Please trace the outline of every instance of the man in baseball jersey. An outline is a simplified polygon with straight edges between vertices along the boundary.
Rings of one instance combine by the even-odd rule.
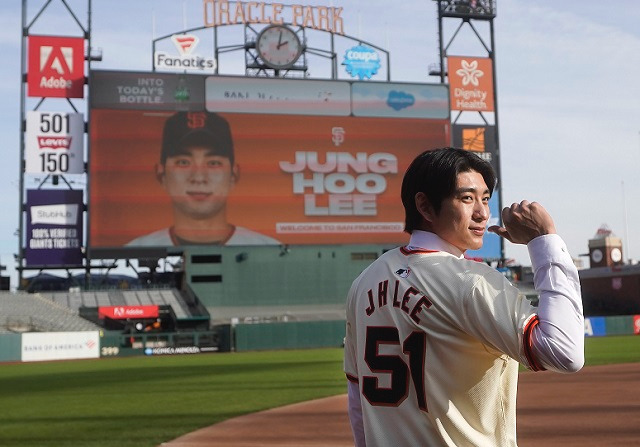
[[[218,114],[207,112],[178,112],[166,120],[164,127],[160,162],[156,166],[156,178],[171,198],[174,221],[173,227],[162,229],[130,241],[127,246],[161,246],[209,244],[222,245],[279,245],[277,240],[245,228],[233,225],[227,221],[227,198],[239,177],[239,169],[234,159],[233,143],[228,122]]]
[[[527,244],[534,272],[534,284],[539,296],[539,306],[535,307],[500,273],[485,264],[463,258],[465,250],[481,248],[489,214],[488,202],[496,183],[496,176],[490,165],[472,153],[461,149],[445,148],[423,153],[414,160],[405,174],[401,193],[406,215],[405,230],[411,235],[409,245],[386,252],[369,266],[353,283],[348,295],[344,369],[348,379],[349,412],[356,445],[369,447],[410,446],[449,447],[476,446],[491,447],[516,446],[516,393],[519,363],[534,371],[549,370],[568,373],[578,371],[584,364],[584,328],[578,273],[563,241],[556,233],[552,218],[540,204],[523,201],[502,210],[502,226],[489,229],[515,244]]]

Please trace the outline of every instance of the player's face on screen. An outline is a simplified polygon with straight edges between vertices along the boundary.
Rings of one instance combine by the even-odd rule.
[[[454,195],[444,199],[439,214],[432,219],[432,228],[437,235],[462,251],[480,249],[483,243],[483,237],[490,214],[489,209],[490,192],[481,174],[475,171],[469,171],[458,174]]]
[[[199,147],[193,147],[186,150],[182,153],[174,156],[168,157],[164,165],[158,167],[158,177],[161,183],[171,198],[176,212],[195,219],[203,219],[213,217],[225,208],[227,197],[234,185],[237,178],[237,167],[232,165],[229,158],[214,154],[209,148]]]

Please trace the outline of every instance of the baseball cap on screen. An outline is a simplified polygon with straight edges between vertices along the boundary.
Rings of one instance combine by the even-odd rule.
[[[213,153],[230,159],[232,165],[234,161],[233,143],[228,122],[218,114],[207,112],[178,112],[166,120],[164,127],[161,154],[161,163],[164,164],[167,158],[181,154],[189,147],[204,147],[213,149]]]

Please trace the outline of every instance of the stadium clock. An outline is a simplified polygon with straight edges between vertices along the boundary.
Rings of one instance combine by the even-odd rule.
[[[272,25],[263,29],[258,36],[256,40],[256,48],[259,55],[266,65],[272,68],[279,69],[289,68],[297,61],[301,54],[303,48],[300,40],[296,33],[289,27],[282,25]]]
[[[613,248],[610,253],[611,259],[614,263],[617,263],[621,261],[622,259],[622,253],[620,249],[618,248]]]

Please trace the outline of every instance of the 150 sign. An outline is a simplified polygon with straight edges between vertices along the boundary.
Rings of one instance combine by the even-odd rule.
[[[84,172],[83,144],[84,124],[83,115],[79,113],[70,113],[29,111],[26,117],[26,135],[25,172],[37,174],[80,174]]]

